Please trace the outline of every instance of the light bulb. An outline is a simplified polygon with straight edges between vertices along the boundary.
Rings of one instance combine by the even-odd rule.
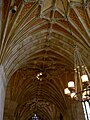
[[[75,82],[71,81],[69,82],[68,83],[68,88],[73,88],[74,87],[74,83]]]
[[[67,88],[65,88],[64,91],[65,94],[70,94],[70,90]]]
[[[89,95],[90,97],[90,92],[88,90],[84,89],[84,92],[82,94],[82,99],[84,100],[88,100],[90,98]]]
[[[71,98],[73,98],[75,94],[76,93],[71,93]]]
[[[81,76],[82,82],[88,82],[89,80],[88,81],[88,76],[85,74]]]
[[[41,73],[40,71],[39,76],[42,75],[42,71]]]
[[[86,91],[84,91],[82,95],[82,98],[85,99],[86,99]]]

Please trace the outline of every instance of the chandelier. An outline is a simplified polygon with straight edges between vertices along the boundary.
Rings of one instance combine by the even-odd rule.
[[[69,81],[68,83],[68,87],[64,89],[64,93],[72,98],[73,98],[78,101],[85,102],[85,101],[90,102],[90,74],[85,64],[79,51],[77,47],[77,45],[74,50],[74,79],[75,77],[74,81]]]

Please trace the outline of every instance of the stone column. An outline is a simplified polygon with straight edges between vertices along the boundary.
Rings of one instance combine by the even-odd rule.
[[[81,102],[77,101],[78,102],[74,101],[71,107],[72,111],[72,116],[73,120],[85,120],[85,117],[83,107]],[[72,120],[72,119],[71,118],[71,120]]]
[[[77,111],[78,120],[85,120],[85,116],[83,106],[81,102],[78,102],[77,105],[77,109],[76,107]]]
[[[4,70],[2,65],[0,65],[0,120],[3,120],[4,107],[5,95],[6,82]]]

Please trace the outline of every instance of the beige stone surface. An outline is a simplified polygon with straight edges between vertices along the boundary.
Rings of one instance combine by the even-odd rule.
[[[90,0],[82,2],[82,0],[44,0],[46,1],[40,0],[4,0],[2,7],[1,35],[0,44],[0,63],[4,66],[5,70],[6,80],[7,84],[4,113],[4,120],[27,120],[31,118],[34,114],[36,112],[38,116],[45,120],[60,120],[60,113],[62,113],[64,120],[76,120],[76,115],[78,120],[84,120],[83,112],[81,107],[77,105],[77,114],[75,109],[75,107],[73,111],[73,105],[75,105],[74,101],[69,98],[65,96],[63,90],[67,87],[67,83],[70,79],[74,81],[73,69],[74,65],[74,48],[76,44],[88,68],[90,67]],[[36,77],[39,72],[43,72],[43,78],[40,82]],[[17,8],[17,10],[13,12],[15,5]],[[67,77],[65,76],[67,72]]]

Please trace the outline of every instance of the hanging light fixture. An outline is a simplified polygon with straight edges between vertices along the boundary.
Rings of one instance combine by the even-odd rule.
[[[75,79],[74,81],[69,81],[68,83],[68,87],[64,89],[64,93],[67,95],[68,95],[72,98],[73,98],[78,101],[85,102],[85,101],[90,102],[90,79],[89,81],[90,77],[90,74],[85,64],[79,51],[78,50],[77,46],[76,45],[74,52],[74,71],[75,75],[74,73]],[[74,82],[75,80],[75,84]]]
[[[36,77],[38,80],[42,81],[42,79],[43,73],[41,72],[37,74]]]

